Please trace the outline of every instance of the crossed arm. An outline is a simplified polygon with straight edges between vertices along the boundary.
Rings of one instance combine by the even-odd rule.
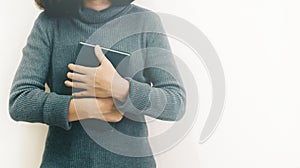
[[[47,32],[51,32],[49,25],[51,25],[45,15],[40,15],[36,21],[32,31],[23,50],[23,57],[15,76],[11,89],[9,103],[9,109],[11,117],[17,121],[35,122],[44,123],[48,125],[60,127],[66,130],[72,129],[70,122],[90,118],[97,118],[108,121],[116,122],[123,118],[123,113],[131,113],[139,115],[147,115],[158,119],[172,121],[178,120],[182,117],[185,111],[185,92],[175,65],[173,58],[167,53],[160,54],[154,53],[148,55],[147,63],[151,63],[168,70],[174,75],[155,69],[149,69],[145,70],[145,74],[154,86],[128,78],[121,78],[111,64],[99,50],[99,46],[95,49],[102,66],[93,69],[72,64],[67,67],[74,72],[67,74],[68,78],[80,81],[85,85],[68,81],[64,82],[66,86],[78,88],[83,88],[85,91],[74,93],[74,95],[60,95],[54,92],[46,93],[44,85],[47,79],[50,64],[51,46],[52,42],[50,36]],[[155,35],[148,43],[149,47],[161,47],[169,49],[167,38]],[[77,97],[93,96],[95,98],[77,98]],[[152,105],[160,105],[164,108],[156,107]],[[94,79],[96,74],[95,82],[88,81]],[[118,102],[117,106],[112,102]],[[108,74],[103,76],[98,74]],[[118,106],[118,111],[115,107]]]

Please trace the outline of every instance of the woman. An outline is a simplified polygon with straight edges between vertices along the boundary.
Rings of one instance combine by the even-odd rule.
[[[126,115],[137,116],[143,121],[145,115],[164,120],[175,121],[182,117],[185,107],[185,93],[182,85],[172,55],[168,54],[151,53],[146,55],[145,64],[152,63],[160,68],[148,68],[133,76],[126,76],[127,74],[115,69],[116,62],[108,57],[109,53],[103,54],[99,46],[95,47],[95,54],[102,65],[92,68],[74,64],[78,56],[78,43],[86,40],[103,25],[115,19],[131,14],[142,12],[148,12],[150,17],[143,24],[151,26],[155,29],[163,29],[157,17],[152,17],[153,13],[147,10],[132,4],[132,0],[36,0],[37,5],[44,10],[36,20],[23,51],[23,56],[12,85],[9,103],[10,116],[16,121],[37,122],[49,125],[49,129],[41,167],[102,167],[128,167],[132,168],[137,167],[148,168],[157,167],[153,156],[134,157],[121,155],[113,151],[107,150],[90,138],[83,127],[82,122],[87,121],[99,125],[107,122],[120,132],[135,137],[147,137],[147,127],[145,122],[136,121]],[[157,47],[170,51],[169,45],[166,37],[158,33],[145,33],[126,38],[120,44],[124,50],[131,52],[148,47],[153,48]],[[164,109],[159,113],[156,108],[151,108],[152,104],[164,104]],[[136,57],[130,57],[128,63],[132,67],[137,65]],[[149,143],[145,142],[143,147],[134,150],[144,150],[150,148]],[[51,91],[49,94],[45,92],[44,83],[47,83]],[[70,87],[77,88],[82,90],[72,94]],[[109,39],[101,39],[101,44],[105,44]],[[160,69],[167,69],[170,73],[165,72]],[[118,25],[120,32],[123,25]],[[142,21],[137,20],[138,24],[142,24]],[[91,82],[94,76],[96,82]]]

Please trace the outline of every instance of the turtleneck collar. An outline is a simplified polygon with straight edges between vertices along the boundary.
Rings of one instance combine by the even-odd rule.
[[[94,24],[99,23],[103,23],[108,22],[108,21],[118,17],[129,11],[132,7],[132,4],[128,4],[130,5],[120,6],[111,6],[103,10],[99,11],[89,8],[83,6],[79,8],[78,12],[78,16],[80,20],[87,23]]]

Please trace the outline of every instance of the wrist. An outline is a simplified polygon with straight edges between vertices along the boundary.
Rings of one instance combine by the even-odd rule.
[[[121,77],[116,83],[116,84],[113,88],[113,98],[115,98],[120,101],[123,102],[125,102],[128,96],[130,88],[130,82],[127,80]]]
[[[68,117],[68,121],[71,122],[79,120],[78,119],[77,115],[76,114],[76,110],[74,104],[74,99],[71,99],[69,104]]]

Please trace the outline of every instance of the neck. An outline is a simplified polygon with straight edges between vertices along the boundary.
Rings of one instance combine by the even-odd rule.
[[[91,9],[98,11],[104,10],[105,9],[111,6],[111,4],[110,0],[84,0],[84,6]]]

